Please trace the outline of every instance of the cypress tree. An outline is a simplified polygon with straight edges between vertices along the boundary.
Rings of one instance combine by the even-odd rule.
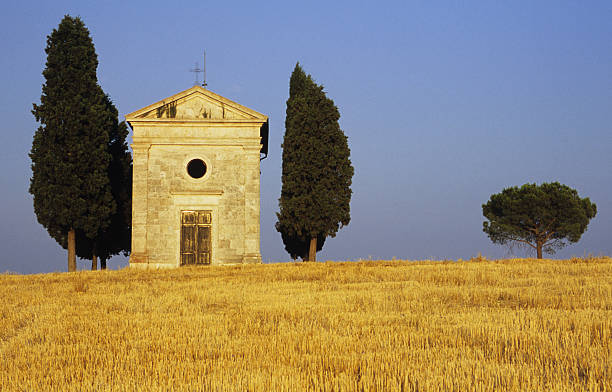
[[[102,269],[106,269],[106,260],[115,255],[122,253],[127,256],[131,249],[131,226],[132,204],[132,158],[127,145],[128,128],[125,122],[118,122],[118,111],[109,99],[107,103],[113,123],[110,134],[108,149],[111,156],[108,172],[112,195],[117,207],[115,211],[111,216],[109,227],[101,232],[96,242],[97,246],[96,252],[100,259]]]
[[[125,122],[118,123],[118,112],[110,98],[106,96],[107,113],[112,124],[109,134],[108,152],[111,156],[108,172],[112,194],[117,207],[115,211],[110,217],[110,225],[105,229],[100,231],[94,239],[88,238],[81,230],[77,231],[77,256],[84,259],[92,259],[92,270],[97,269],[97,261],[99,257],[101,269],[106,269],[106,261],[111,257],[120,253],[127,255],[131,247],[131,208],[132,160],[127,143],[128,129]]]
[[[57,28],[48,36],[46,49],[47,59],[40,105],[34,104],[33,114],[40,125],[34,135],[30,157],[32,161],[32,175],[29,191],[33,195],[34,209],[38,220],[61,246],[68,248],[68,271],[76,270],[75,240],[77,230],[88,238],[93,239],[110,224],[110,216],[117,210],[111,190],[108,172],[111,156],[108,150],[109,132],[113,124],[108,114],[106,98],[98,84],[96,71],[98,63],[96,52],[88,30],[80,18],[74,18],[66,15]]]
[[[348,225],[350,218],[351,183],[354,170],[350,161],[350,152],[346,136],[339,126],[340,113],[332,100],[327,97],[322,86],[316,84],[310,75],[306,75],[298,62],[290,78],[290,94],[287,103],[282,160],[282,185],[276,229],[280,232],[286,248],[292,256],[296,255],[303,257],[304,252],[300,250],[304,243],[308,244],[308,260],[316,261],[316,251],[322,248],[322,238],[333,237],[342,226]]]

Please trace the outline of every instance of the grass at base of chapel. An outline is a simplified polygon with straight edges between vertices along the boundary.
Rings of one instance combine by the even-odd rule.
[[[521,259],[489,261],[481,258],[456,262],[371,261],[221,266],[154,271],[126,270],[29,275],[0,275],[0,384],[2,391],[137,391],[141,390],[212,391],[485,391],[497,390],[552,391],[612,391],[612,258],[588,257],[568,260]]]

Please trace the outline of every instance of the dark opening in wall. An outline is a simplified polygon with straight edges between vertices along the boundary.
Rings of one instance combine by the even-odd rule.
[[[189,175],[193,178],[198,179],[204,176],[206,172],[207,168],[205,163],[203,160],[199,159],[193,159],[188,163],[187,167],[187,171]]]

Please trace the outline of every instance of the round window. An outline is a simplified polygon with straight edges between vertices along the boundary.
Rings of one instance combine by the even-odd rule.
[[[193,159],[188,163],[187,167],[187,171],[189,175],[193,178],[198,179],[204,176],[206,172],[207,168],[205,163],[203,160],[199,159]]]

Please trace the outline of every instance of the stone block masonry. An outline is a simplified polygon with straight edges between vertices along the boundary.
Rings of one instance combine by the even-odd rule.
[[[170,268],[191,264],[261,263],[260,244],[260,152],[262,148],[262,128],[267,127],[268,117],[195,85],[189,89],[125,116],[133,131],[133,143],[132,252],[129,266],[139,268]],[[210,216],[210,222],[192,222],[185,219],[203,219]]]

